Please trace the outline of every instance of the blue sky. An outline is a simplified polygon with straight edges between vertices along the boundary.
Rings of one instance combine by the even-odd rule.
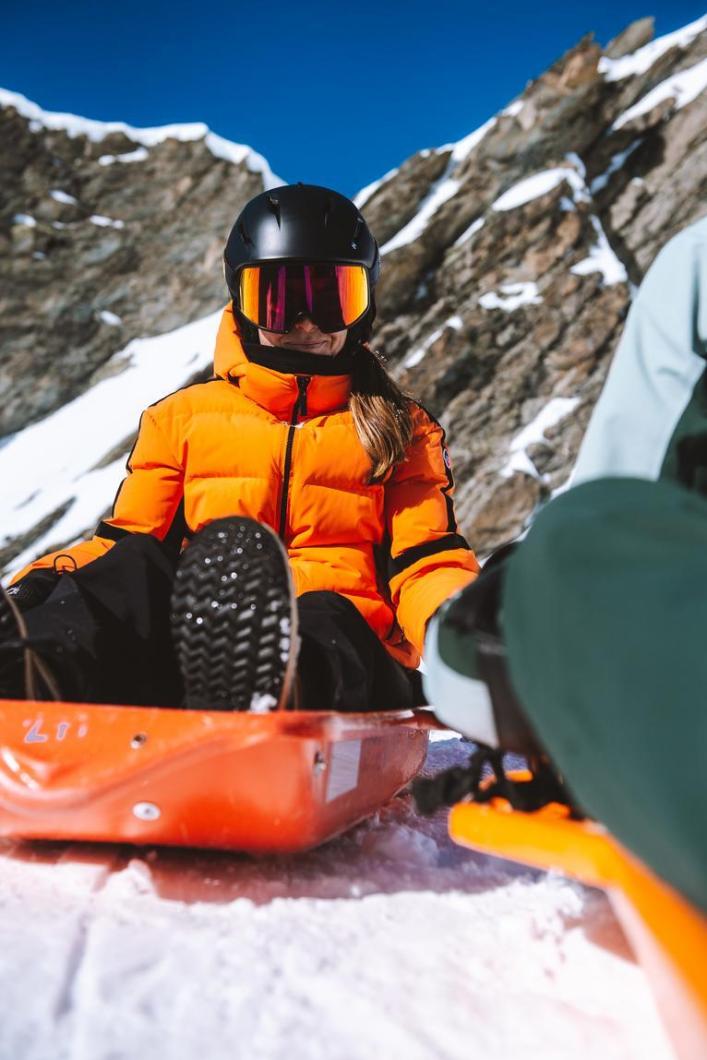
[[[213,1],[201,5],[160,0],[121,0],[109,6],[78,0],[64,4],[42,0],[3,0],[0,42],[0,86],[24,94],[44,108],[143,126],[204,120],[216,133],[260,150],[283,180],[324,184],[351,195],[421,148],[461,139],[519,93],[527,83],[589,31],[604,44],[633,19],[652,13],[659,36],[703,15],[705,0],[653,0],[534,4],[510,2],[500,6],[457,0],[314,0],[308,3]]]

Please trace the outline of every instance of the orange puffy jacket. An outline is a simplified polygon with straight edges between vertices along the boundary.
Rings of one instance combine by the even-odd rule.
[[[139,532],[179,541],[219,517],[240,513],[266,523],[279,533],[288,551],[297,594],[324,589],[334,590],[351,600],[394,657],[407,666],[417,666],[428,619],[446,598],[475,578],[478,568],[477,559],[457,530],[451,498],[453,483],[442,429],[422,408],[413,404],[414,436],[406,459],[383,484],[367,484],[371,462],[359,440],[348,407],[350,375],[315,374],[310,377],[282,372],[247,358],[237,335],[231,309],[225,308],[216,342],[215,379],[178,390],[145,410],[111,517],[100,523],[93,538],[36,561],[18,575],[17,581],[31,569],[64,564],[68,553],[79,567],[102,554],[125,534]],[[329,372],[335,362],[325,359]]]

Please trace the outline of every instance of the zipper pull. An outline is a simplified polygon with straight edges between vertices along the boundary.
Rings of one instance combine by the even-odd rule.
[[[295,409],[296,413],[295,423],[299,417],[305,417],[307,414],[307,389],[312,377],[308,376],[297,376],[298,398]]]

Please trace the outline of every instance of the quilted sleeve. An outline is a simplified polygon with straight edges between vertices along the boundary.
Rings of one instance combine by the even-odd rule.
[[[118,490],[111,515],[99,523],[90,539],[41,557],[20,571],[13,580],[13,584],[21,580],[30,570],[51,568],[59,572],[75,569],[106,553],[118,539],[130,533],[148,533],[163,541],[170,532],[175,533],[181,520],[183,491],[183,469],[180,461],[174,452],[158,416],[157,407],[150,407],[142,414],[137,438],[127,463],[127,474]]]
[[[452,499],[454,483],[443,429],[422,408],[415,406],[413,410],[415,433],[406,461],[398,467],[386,487],[386,522],[391,544],[391,575],[389,584],[398,622],[408,640],[421,652],[428,620],[445,600],[474,579],[480,569],[477,560],[465,539],[458,531]]]

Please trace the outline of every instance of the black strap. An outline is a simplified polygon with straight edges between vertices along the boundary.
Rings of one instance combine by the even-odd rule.
[[[118,541],[125,537],[130,535],[132,532],[122,528],[117,527],[105,521],[100,521],[94,531],[94,536],[102,537],[109,540]]]
[[[570,810],[570,816],[576,819],[584,816],[562,778],[546,758],[532,759],[528,764],[531,776],[528,780],[513,780],[506,775],[503,763],[503,751],[480,744],[471,756],[467,765],[453,767],[432,778],[418,778],[413,782],[412,791],[418,811],[425,815],[430,815],[443,806],[451,806],[468,797],[474,802],[487,803],[496,796],[506,799],[514,809],[526,812],[533,812],[552,802],[564,803]]]
[[[185,503],[183,495],[171,523],[171,524],[162,542],[179,554],[184,538],[191,538],[193,534],[187,525],[185,517]],[[93,534],[116,542],[136,532],[117,527],[106,521],[100,521]]]
[[[185,503],[183,495],[176,511],[169,529],[163,540],[165,545],[178,555],[181,550],[182,543],[184,539],[193,537],[192,533],[187,525],[185,517]]]
[[[470,550],[470,546],[462,535],[454,533],[449,533],[438,539],[405,549],[399,556],[392,558],[390,566],[390,572],[389,576],[391,579],[419,560],[447,551],[458,549]]]

